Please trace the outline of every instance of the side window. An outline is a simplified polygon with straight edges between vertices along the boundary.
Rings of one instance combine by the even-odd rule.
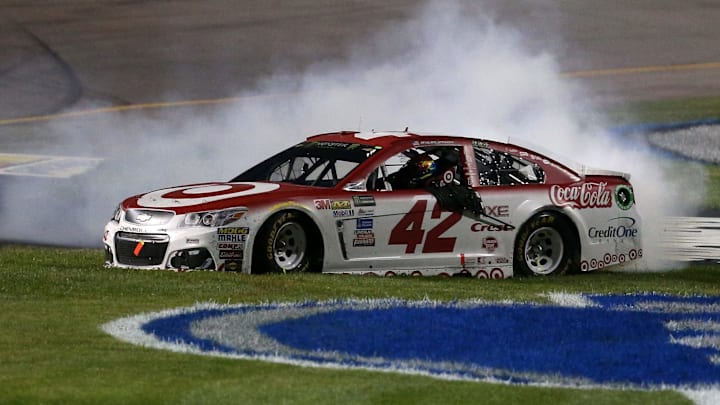
[[[474,151],[481,185],[509,185],[532,184],[540,184],[544,183],[545,175],[541,167],[529,161],[509,153],[500,152],[488,147],[475,146]]]
[[[372,172],[367,181],[367,190],[386,191],[406,189],[417,189],[424,188],[433,183],[443,182],[448,183],[467,184],[460,176],[465,176],[460,155],[461,146],[434,146],[428,147],[413,147],[391,157]]]
[[[500,183],[497,164],[495,161],[494,154],[495,151],[489,148],[479,147],[474,148],[476,162],[480,183],[482,185],[499,185]]]

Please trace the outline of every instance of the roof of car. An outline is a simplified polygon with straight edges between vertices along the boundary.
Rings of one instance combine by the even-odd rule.
[[[334,142],[357,143],[375,146],[387,147],[395,143],[399,140],[418,141],[429,138],[443,138],[457,140],[465,140],[470,138],[437,134],[425,134],[413,133],[405,131],[373,131],[366,132],[352,131],[347,131],[319,134],[307,138],[308,141],[321,142]]]

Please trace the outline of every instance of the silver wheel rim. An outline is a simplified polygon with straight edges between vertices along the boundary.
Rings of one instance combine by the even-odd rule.
[[[559,266],[564,254],[564,246],[562,237],[556,229],[549,227],[544,227],[536,230],[532,233],[525,244],[524,253],[525,262],[528,268],[534,273],[540,275],[548,275],[555,271]]]
[[[302,227],[298,224],[293,222],[289,222],[280,227],[273,241],[273,252],[275,264],[280,267],[283,271],[292,270],[296,268],[304,259],[306,252],[307,240],[306,235]]]

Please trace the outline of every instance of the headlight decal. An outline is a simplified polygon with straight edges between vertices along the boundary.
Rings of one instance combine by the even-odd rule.
[[[239,207],[222,210],[202,212],[195,212],[186,214],[181,226],[186,226],[190,227],[194,226],[215,227],[221,227],[232,224],[245,216],[248,211],[246,207]]]

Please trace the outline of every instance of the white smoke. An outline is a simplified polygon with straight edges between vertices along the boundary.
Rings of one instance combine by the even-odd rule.
[[[530,47],[520,30],[495,23],[490,15],[477,6],[470,9],[448,1],[435,1],[423,6],[410,21],[389,26],[358,46],[342,61],[321,61],[298,75],[277,75],[263,81],[253,93],[240,94],[236,102],[208,107],[180,107],[157,118],[138,118],[137,114],[104,115],[82,121],[94,128],[97,136],[92,142],[69,142],[75,129],[49,124],[47,130],[60,134],[63,152],[70,143],[74,152],[111,158],[101,177],[92,178],[82,185],[72,184],[68,204],[53,195],[32,204],[16,196],[36,195],[39,191],[16,186],[2,194],[2,238],[11,237],[22,240],[69,245],[99,246],[102,227],[121,198],[152,189],[191,182],[227,180],[268,155],[316,133],[340,130],[401,130],[407,126],[414,131],[443,133],[501,140],[522,138],[588,165],[631,173],[645,224],[654,224],[667,213],[680,210],[676,197],[681,196],[683,177],[668,183],[665,170],[643,147],[629,147],[608,135],[592,101],[592,95],[563,77],[553,55]],[[34,206],[39,215],[17,215]]]

